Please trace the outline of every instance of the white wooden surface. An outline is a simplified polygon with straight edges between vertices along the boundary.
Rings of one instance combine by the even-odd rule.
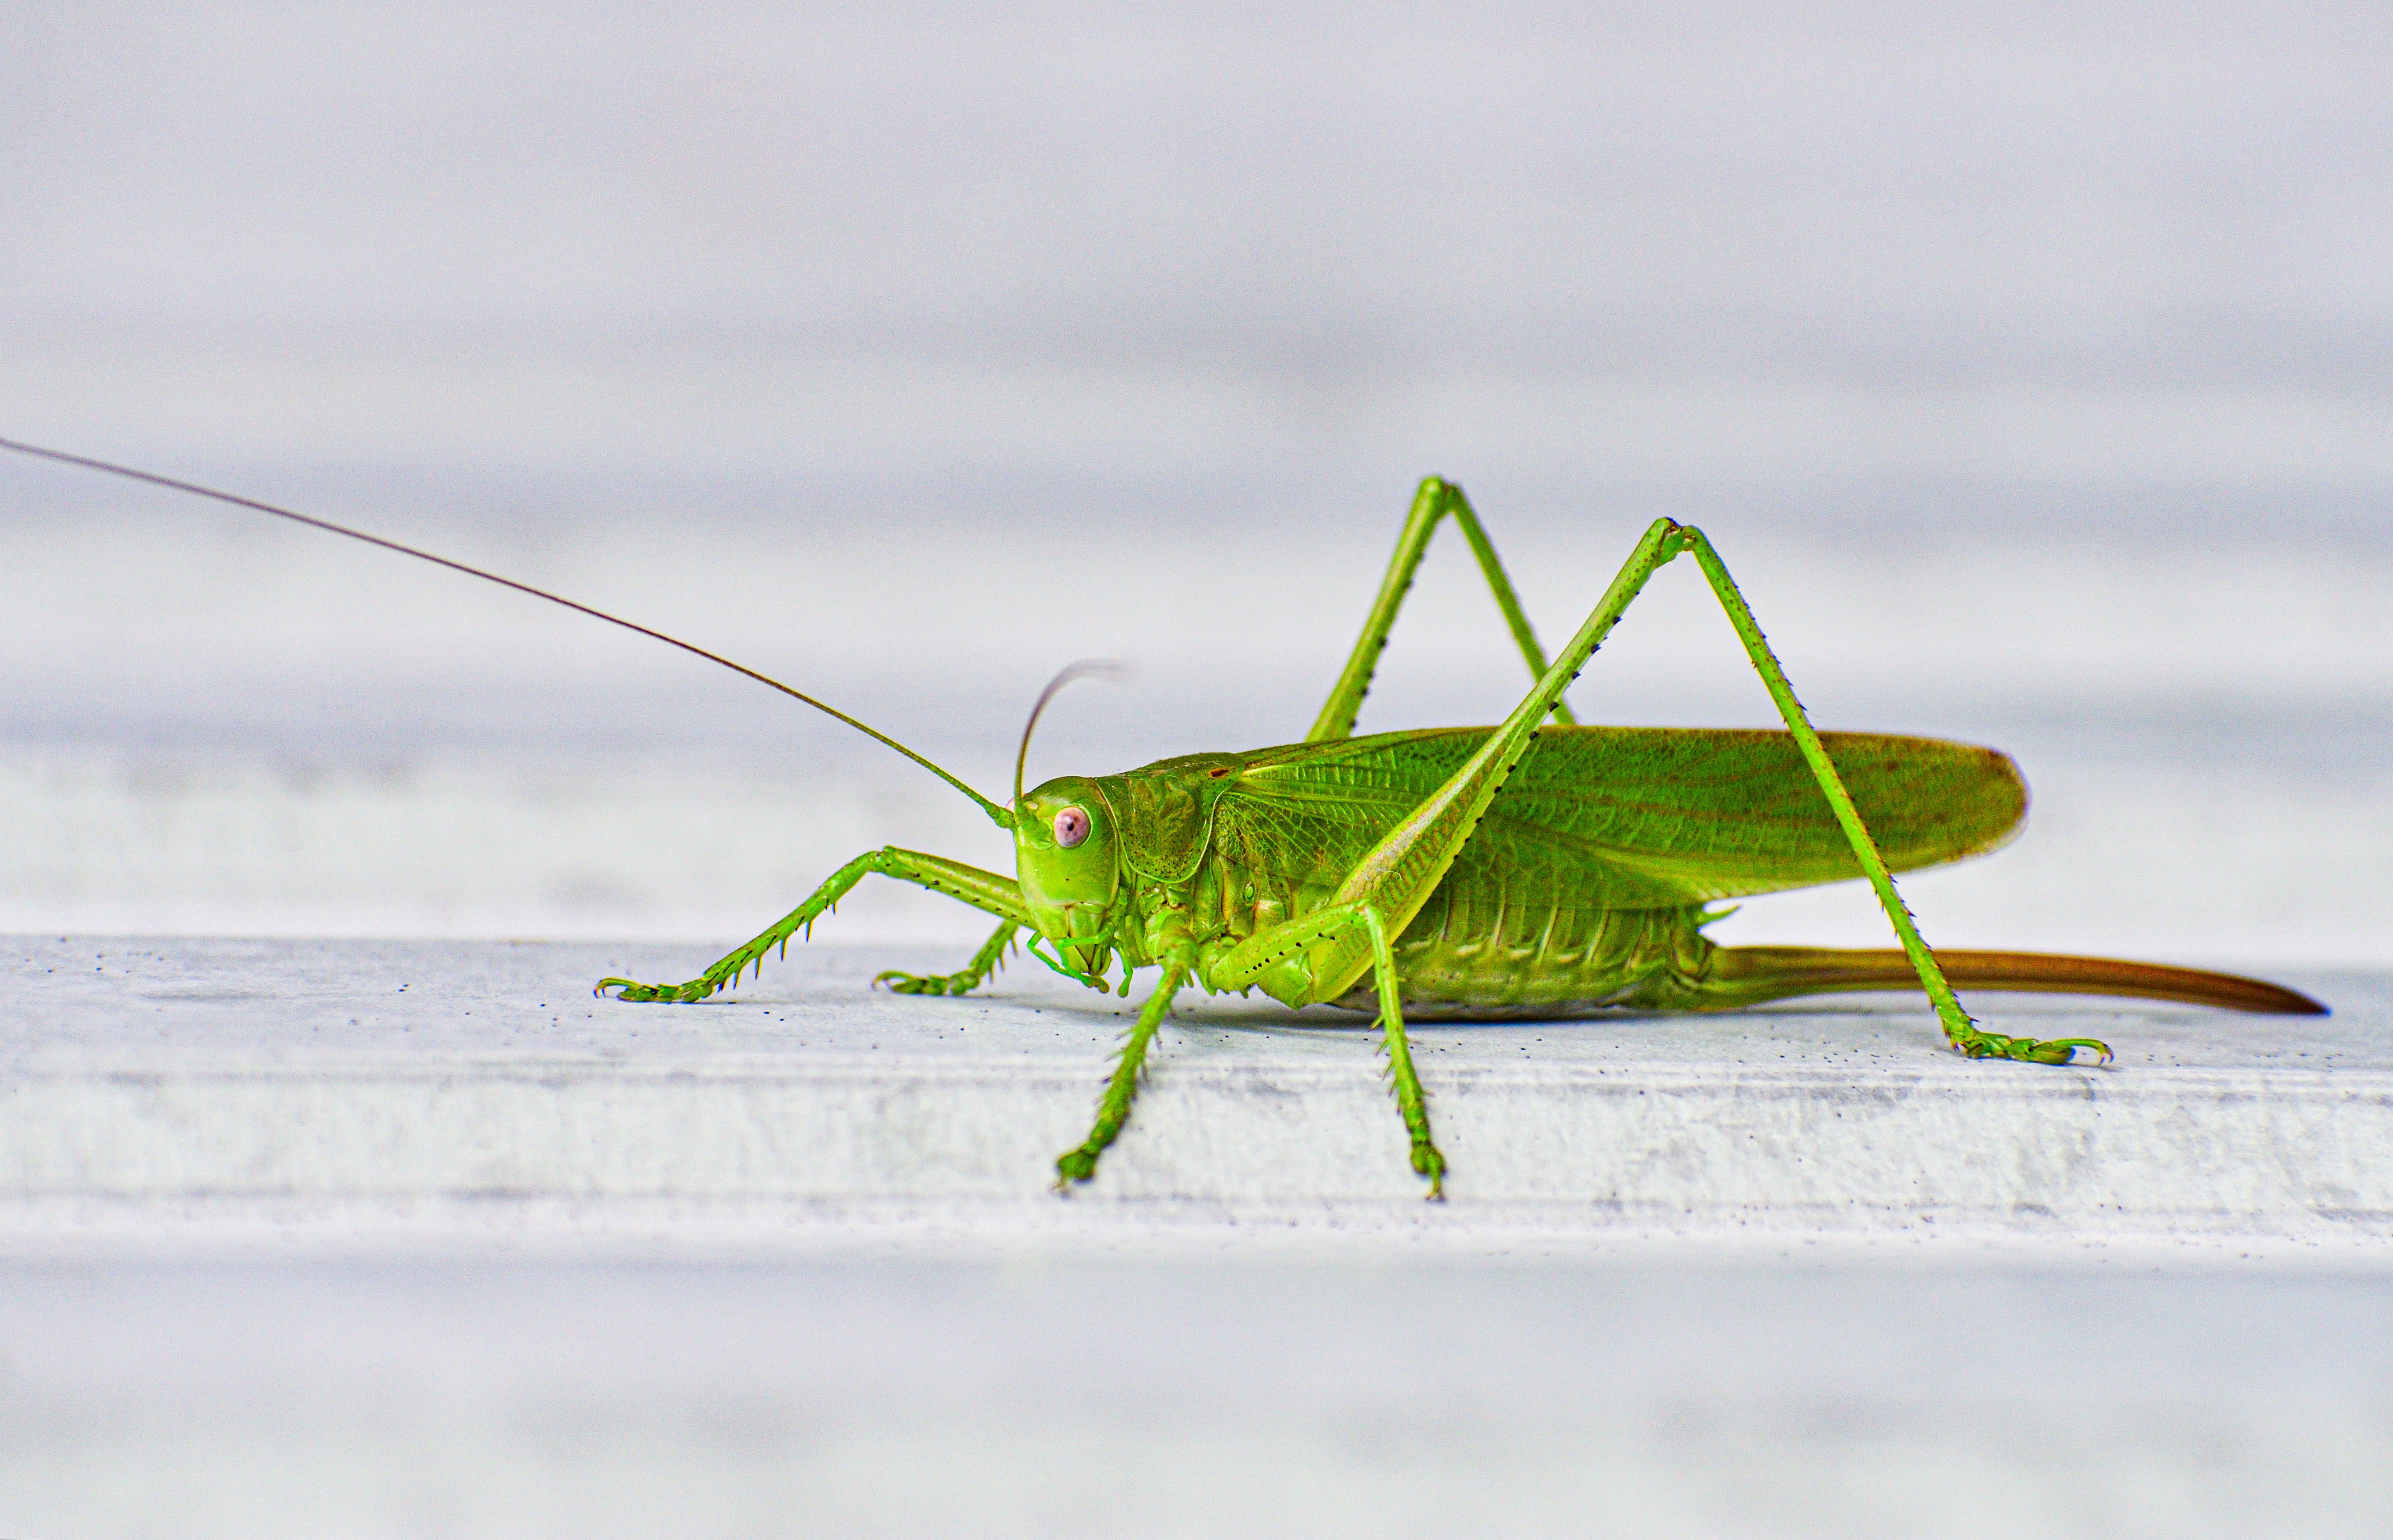
[[[989,997],[933,1002],[867,992],[871,970],[945,955],[810,948],[726,1005],[639,1009],[589,998],[602,972],[681,977],[701,951],[572,946],[59,940],[14,941],[0,1043],[0,1533],[29,1535],[1288,1534],[2373,1534],[2393,1520],[2393,1066],[2385,975],[2292,975],[2338,1006],[2329,1019],[2269,1021],[2163,1008],[1978,999],[2003,1030],[2110,1037],[2121,1062],[2105,1071],[1961,1064],[1936,1050],[1925,1010],[1889,997],[1721,1018],[1422,1029],[1422,1063],[1455,1175],[1448,1204],[1421,1203],[1366,1033],[1215,1001],[1168,1025],[1138,1115],[1095,1183],[1066,1199],[1045,1190],[1053,1154],[1080,1136],[1126,1003],[1013,967]]]
[[[1112,1046],[1138,1002],[1082,991],[1018,958],[981,997],[921,1000],[866,988],[877,967],[953,965],[944,952],[801,947],[728,1001],[675,1008],[594,1000],[602,973],[687,977],[707,959],[695,948],[320,942],[57,941],[15,946],[0,1195],[20,1240],[133,1244],[241,1235],[259,1244],[628,1242],[760,1247],[960,1239],[1236,1246],[1249,1228],[1477,1248],[1497,1236],[1568,1246],[1629,1236],[1856,1235],[2373,1245],[2393,1233],[2393,1042],[2381,977],[2299,977],[2341,1007],[2329,1018],[2261,1018],[2133,1003],[1988,996],[1974,1003],[1998,1031],[2108,1038],[2120,1056],[2111,1068],[1968,1064],[1941,1051],[1924,1003],[1866,996],[1722,1017],[1419,1027],[1415,1035],[1439,1140],[1455,1165],[1447,1205],[1423,1205],[1363,1017],[1200,997],[1164,1029],[1131,1126],[1092,1184],[1064,1200],[1047,1192],[1053,1156],[1083,1137]]]

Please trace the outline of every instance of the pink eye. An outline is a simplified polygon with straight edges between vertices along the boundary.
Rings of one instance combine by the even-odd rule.
[[[1091,823],[1086,812],[1076,806],[1064,808],[1054,817],[1053,827],[1055,839],[1059,846],[1066,848],[1076,847],[1086,840],[1091,830]]]

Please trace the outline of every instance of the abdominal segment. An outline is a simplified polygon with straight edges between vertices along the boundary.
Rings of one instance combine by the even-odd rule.
[[[1607,1011],[1700,1009],[1713,945],[1700,934],[1703,905],[1661,908],[1571,908],[1511,903],[1482,887],[1458,892],[1442,885],[1393,945],[1394,960],[1403,984],[1402,1005],[1407,1019],[1457,1019],[1543,1016]],[[1377,996],[1367,974],[1335,1005],[1376,1011]]]

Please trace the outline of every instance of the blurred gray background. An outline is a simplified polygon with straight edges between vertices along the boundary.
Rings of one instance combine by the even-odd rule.
[[[1055,666],[1094,653],[1135,660],[1136,684],[1066,696],[1033,754],[1034,777],[1298,737],[1350,646],[1415,479],[1436,471],[1472,491],[1549,641],[1567,635],[1651,517],[1697,519],[1716,536],[1822,724],[1994,741],[2019,755],[2039,797],[2029,834],[2004,855],[1911,884],[1930,940],[2244,962],[2386,960],[2393,894],[2393,43],[2373,6],[1797,7],[1768,4],[1590,17],[1586,8],[1213,7],[1177,16],[1026,5],[826,7],[0,7],[0,432],[284,501],[565,590],[815,689],[1000,790],[1023,710]],[[751,934],[854,852],[888,840],[1002,864],[994,831],[922,774],[725,672],[510,594],[236,511],[15,459],[1,464],[0,927],[42,930],[715,938]],[[1692,572],[1671,572],[1575,692],[1593,721],[1758,724],[1769,707]],[[1524,683],[1459,545],[1435,552],[1364,718],[1366,728],[1493,720]],[[1754,904],[1725,937],[1876,941],[1865,895],[1836,891]],[[859,894],[843,935],[969,936],[978,922],[915,894]]]

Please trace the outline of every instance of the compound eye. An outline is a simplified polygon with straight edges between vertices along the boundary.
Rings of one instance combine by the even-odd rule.
[[[1065,808],[1055,815],[1053,825],[1053,834],[1058,845],[1064,848],[1073,848],[1083,842],[1091,831],[1091,822],[1087,813],[1076,806]]]

